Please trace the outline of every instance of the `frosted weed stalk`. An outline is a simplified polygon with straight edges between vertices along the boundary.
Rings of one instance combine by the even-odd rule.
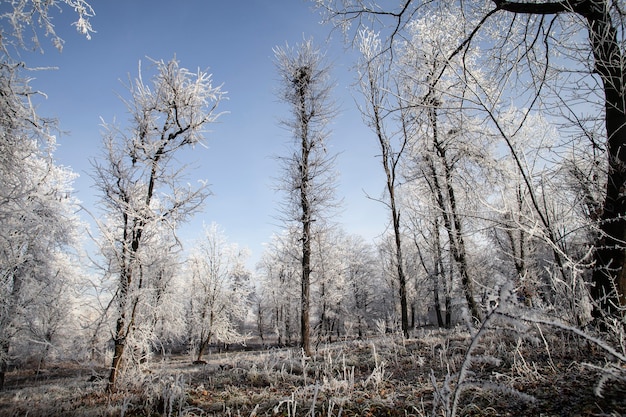
[[[165,378],[160,378],[158,382],[153,385],[156,390],[158,404],[162,405],[163,415],[169,417],[175,415],[181,415],[186,402],[188,386],[187,385],[184,377],[179,374],[175,376],[169,376]]]
[[[374,360],[375,366],[370,375],[363,384],[366,386],[370,383],[378,390],[380,386],[385,380],[385,368],[386,364],[384,360],[380,360],[376,351],[375,343],[372,343],[372,353]]]
[[[433,372],[431,370],[431,382],[434,388],[433,411],[433,416],[442,414],[446,417],[454,417],[458,415],[460,399],[463,393],[470,388],[479,388],[499,392],[517,397],[523,401],[534,402],[536,398],[518,391],[508,386],[487,381],[471,380],[473,373],[470,368],[476,364],[488,364],[496,366],[501,365],[501,360],[492,356],[475,354],[480,343],[484,338],[497,318],[502,318],[514,328],[519,328],[520,322],[513,317],[506,314],[511,306],[512,293],[511,288],[505,286],[501,290],[498,304],[487,315],[476,332],[472,334],[470,344],[466,351],[458,372],[453,375],[448,371],[441,386],[437,382]]]

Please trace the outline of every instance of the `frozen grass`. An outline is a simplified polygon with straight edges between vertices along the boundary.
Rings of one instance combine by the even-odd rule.
[[[189,357],[159,358],[128,380],[126,388],[110,395],[104,394],[104,380],[91,381],[92,371],[74,366],[48,370],[46,378],[36,381],[24,372],[9,374],[7,391],[0,393],[0,416],[148,416],[374,416],[378,415],[397,416],[467,415],[484,416],[509,415],[626,415],[626,386],[624,366],[575,335],[533,326],[523,329],[506,327],[506,323],[493,323],[472,335],[463,330],[417,330],[409,341],[390,334],[363,341],[354,341],[320,345],[313,357],[304,357],[298,348],[216,354],[207,357],[207,365],[193,365]]]

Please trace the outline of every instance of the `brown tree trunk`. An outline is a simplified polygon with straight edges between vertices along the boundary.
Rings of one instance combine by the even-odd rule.
[[[310,116],[307,112],[306,105],[306,95],[310,87],[309,68],[301,68],[296,79],[297,83],[297,91],[300,104],[301,144],[300,183],[300,195],[302,231],[302,259],[301,264],[302,268],[301,283],[301,346],[305,355],[311,356],[310,341],[310,286],[311,264],[311,235],[312,211],[310,202],[309,187],[311,179],[309,173],[309,157],[311,149],[311,139],[309,136],[309,124]]]
[[[440,276],[437,265],[435,268],[435,272],[433,276],[433,281],[434,305],[437,321],[438,327],[444,327],[444,323],[442,313],[439,291],[439,282]]]
[[[441,238],[439,229],[440,225],[439,220],[436,216],[434,226],[435,241],[434,244],[435,251],[434,268],[434,280],[435,302],[435,306],[438,324],[439,327],[449,327],[449,323],[443,321],[442,310],[439,293],[440,283],[443,284],[444,294],[447,298],[447,286],[445,282],[446,278],[444,274],[443,259],[441,244]],[[447,310],[447,304],[446,306],[446,312]]]
[[[626,235],[626,120],[624,86],[624,75],[622,69],[622,55],[617,42],[616,31],[612,24],[605,3],[588,1],[582,12],[589,22],[589,34],[593,47],[596,71],[602,78],[605,94],[605,123],[608,141],[607,145],[609,165],[606,193],[600,227],[601,233],[596,248],[592,295],[597,304],[594,310],[594,317],[599,318],[604,314],[612,316],[620,316],[619,309],[626,306],[626,269],[624,265],[626,258],[625,247]]]
[[[202,339],[200,344],[198,348],[197,356],[196,360],[197,362],[201,362],[207,345],[209,344],[210,340],[210,336],[207,337]]]
[[[1,357],[0,362],[0,391],[4,391],[6,373],[8,372],[8,359],[9,349],[10,345],[8,340],[3,340],[0,344],[0,353]]]
[[[409,328],[408,307],[406,285],[406,277],[404,272],[401,242],[400,217],[399,211],[396,206],[394,187],[393,183],[389,181],[391,177],[388,173],[388,191],[390,192],[390,199],[394,232],[395,252],[395,260],[398,277],[401,315],[401,325],[404,337],[409,338]]]
[[[116,329],[116,336],[114,342],[114,353],[110,372],[107,387],[107,391],[111,392],[115,391],[116,387],[117,380],[121,366],[124,351],[125,347],[124,322],[123,318],[119,318],[117,322]]]

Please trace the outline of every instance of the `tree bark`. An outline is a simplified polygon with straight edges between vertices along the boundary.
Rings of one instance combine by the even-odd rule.
[[[440,258],[441,256],[440,243],[438,238],[436,243],[437,247],[437,253],[434,264],[433,281],[434,305],[437,321],[438,327],[443,328],[444,324],[440,299],[439,288],[439,282],[443,271],[440,271]],[[436,233],[438,237],[439,235],[438,229]],[[436,227],[438,227],[438,222],[436,222]]]
[[[609,170],[600,228],[601,233],[596,249],[596,263],[593,276],[592,295],[598,306],[594,310],[594,317],[599,318],[604,314],[620,316],[619,309],[626,306],[626,269],[624,265],[626,258],[625,244],[626,240],[626,192],[625,188],[626,178],[626,120],[624,86],[622,63],[623,58],[617,42],[616,31],[611,22],[603,1],[599,4],[589,1],[583,15],[588,19],[590,35],[593,47],[596,71],[602,79],[605,93],[606,126],[608,146]]]
[[[8,361],[9,349],[10,345],[8,340],[3,339],[0,343],[0,353],[1,357],[0,362],[0,391],[4,391],[6,373],[8,372]]]
[[[409,335],[408,304],[406,287],[407,281],[404,269],[404,263],[402,247],[402,240],[400,216],[400,210],[397,205],[396,196],[396,168],[403,150],[406,143],[406,138],[401,150],[395,156],[388,139],[385,136],[382,130],[382,123],[379,112],[380,110],[373,102],[376,131],[377,137],[379,141],[382,153],[381,157],[386,177],[386,187],[389,194],[389,205],[391,212],[394,235],[394,239],[395,265],[398,277],[401,317],[401,326],[404,337],[408,339]],[[372,92],[376,87],[371,83]]]
[[[112,392],[115,390],[118,377],[125,348],[125,344],[123,339],[116,339],[114,343],[114,353],[110,372],[107,387],[107,392]],[[116,334],[119,334],[120,321],[118,319],[117,329],[118,327]]]
[[[406,285],[406,277],[404,272],[401,237],[400,222],[400,214],[395,202],[395,187],[393,184],[393,180],[389,181],[388,179],[388,190],[390,193],[390,199],[394,232],[395,254],[395,260],[398,277],[401,315],[401,325],[404,337],[409,338],[409,330],[408,307]],[[388,173],[388,178],[394,178],[390,177]]]
[[[198,348],[197,356],[196,361],[201,363],[204,352],[210,341],[211,337],[210,335],[205,338],[202,338],[201,342]]]

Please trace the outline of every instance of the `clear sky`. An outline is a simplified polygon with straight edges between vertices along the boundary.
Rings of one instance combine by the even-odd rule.
[[[340,173],[338,197],[344,199],[343,212],[336,219],[348,232],[372,239],[384,232],[388,217],[382,204],[369,200],[365,195],[380,196],[384,186],[375,137],[363,124],[354,101],[358,95],[352,86],[356,79],[353,53],[346,49],[340,33],[331,33],[331,26],[319,24],[321,17],[311,9],[312,2],[301,0],[248,0],[234,1],[188,0],[91,0],[96,16],[90,18],[95,32],[90,40],[86,40],[70,25],[75,16],[68,9],[53,19],[57,30],[67,43],[60,54],[43,38],[44,53],[22,53],[22,57],[29,67],[58,67],[54,71],[34,71],[32,86],[46,93],[48,97],[39,104],[39,115],[57,118],[64,133],[58,136],[57,163],[70,167],[81,176],[75,183],[76,194],[86,207],[94,212],[95,191],[92,185],[90,160],[99,155],[101,140],[100,116],[106,121],[126,122],[128,116],[118,94],[128,97],[122,81],[136,76],[139,59],[147,65],[146,57],[168,60],[175,55],[182,66],[191,70],[208,69],[216,84],[223,84],[229,96],[220,109],[227,112],[206,136],[208,148],[198,148],[188,155],[195,168],[189,178],[206,179],[211,185],[212,194],[201,213],[180,232],[185,244],[201,236],[202,223],[215,222],[222,226],[230,241],[249,248],[252,253],[250,265],[255,265],[272,234],[280,231],[277,203],[284,198],[273,186],[280,170],[273,156],[283,154],[290,135],[277,122],[288,115],[288,108],[279,102],[276,93],[279,84],[273,60],[272,48],[287,42],[292,45],[312,36],[318,45],[326,49],[337,83],[335,97],[341,111],[332,126],[330,148],[339,153],[337,169]]]

